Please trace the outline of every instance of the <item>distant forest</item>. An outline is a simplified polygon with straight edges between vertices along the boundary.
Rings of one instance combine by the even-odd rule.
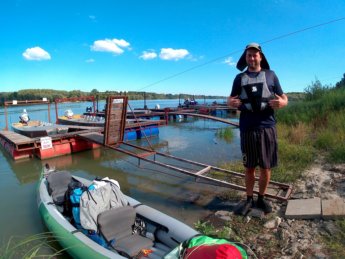
[[[0,92],[0,105],[2,106],[5,101],[20,100],[24,101],[27,100],[41,100],[45,97],[51,102],[55,102],[55,99],[62,98],[82,97],[91,96],[98,97],[99,100],[104,100],[107,96],[112,95],[123,95],[128,96],[129,100],[141,100],[145,99],[149,100],[164,99],[192,98],[199,99],[221,99],[226,98],[225,96],[201,95],[177,94],[162,94],[149,92],[123,91],[110,91],[100,92],[96,89],[94,89],[90,92],[86,92],[78,90],[66,91],[47,89],[27,89],[14,92]],[[299,92],[287,93],[289,100],[297,101],[306,98],[311,94],[315,94],[315,92],[323,92],[323,90],[332,88],[334,86],[322,85],[320,81],[316,78],[315,82],[313,82],[308,86],[304,90],[304,92]],[[345,74],[344,72],[343,77],[340,81],[335,84],[335,88],[345,87]]]
[[[96,89],[94,89],[90,92],[86,92],[78,90],[67,91],[47,89],[27,89],[14,92],[0,92],[0,105],[2,106],[5,101],[9,101],[16,100],[20,101],[31,100],[41,100],[45,97],[51,102],[55,102],[55,99],[65,98],[82,97],[93,96],[101,100],[105,100],[107,96],[111,95],[116,96],[128,96],[129,100],[141,100],[145,99],[149,100],[164,99],[192,98],[199,99],[220,99],[227,98],[223,96],[201,95],[175,94],[162,94],[149,92],[123,91],[110,91],[100,92]]]

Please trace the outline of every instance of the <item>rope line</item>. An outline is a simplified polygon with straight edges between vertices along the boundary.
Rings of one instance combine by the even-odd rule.
[[[212,63],[216,61],[220,60],[237,53],[243,51],[243,49],[239,49],[241,50],[236,50],[225,55],[212,59],[211,60],[201,64],[171,75],[149,84],[137,90],[137,91],[141,91],[145,89],[163,82],[179,76],[186,73],[202,67]],[[262,45],[291,36],[297,34],[310,30],[333,23],[338,22],[345,20],[345,17],[335,19],[315,25],[304,28],[299,30],[284,34],[262,42],[259,44]]]

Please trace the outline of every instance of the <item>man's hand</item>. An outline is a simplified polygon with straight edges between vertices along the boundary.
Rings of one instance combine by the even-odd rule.
[[[284,107],[288,104],[288,97],[284,94],[280,96],[276,94],[275,95],[275,99],[270,100],[269,103],[269,104],[271,108],[276,110]]]
[[[238,95],[236,96],[232,96],[228,97],[228,105],[232,107],[237,108],[242,104],[241,100],[240,100]]]

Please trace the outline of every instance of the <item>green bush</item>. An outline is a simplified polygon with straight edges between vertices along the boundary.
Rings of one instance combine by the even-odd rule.
[[[329,153],[328,157],[327,157],[330,162],[339,163],[344,163],[345,161],[345,143],[341,143],[337,145],[329,152]]]

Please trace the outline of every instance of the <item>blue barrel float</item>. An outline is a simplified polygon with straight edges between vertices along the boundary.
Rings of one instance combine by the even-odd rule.
[[[141,130],[139,129],[141,128],[133,129],[126,129],[124,133],[124,141],[130,141],[143,138],[144,138],[146,134],[146,137],[156,136],[159,135],[159,130],[157,126],[148,126],[150,127],[146,127]]]
[[[134,130],[128,129],[130,130],[125,130],[124,135],[124,141],[129,141],[138,139],[137,138],[137,134],[136,130]]]
[[[159,135],[159,130],[157,126],[151,126],[147,127],[143,128],[145,129],[139,130],[137,132],[137,139],[145,138],[145,134],[147,138],[148,137],[155,136]]]

